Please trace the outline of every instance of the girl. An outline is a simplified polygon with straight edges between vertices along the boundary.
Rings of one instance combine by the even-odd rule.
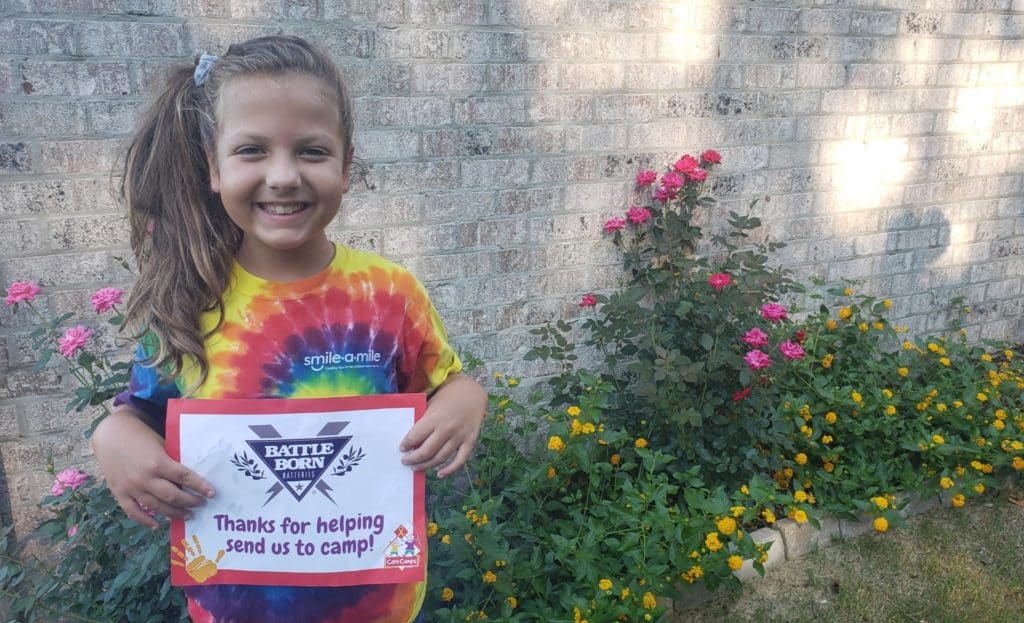
[[[353,146],[352,104],[339,72],[327,56],[301,39],[274,35],[231,46],[221,59],[203,54],[193,66],[179,68],[146,115],[127,152],[121,191],[128,210],[132,247],[141,271],[127,307],[126,320],[141,336],[129,390],[115,399],[116,411],[96,429],[92,442],[103,474],[124,512],[140,523],[156,529],[153,512],[183,519],[215,491],[201,475],[166,456],[162,434],[167,399],[182,396],[197,398],[315,397],[422,391],[430,395],[427,411],[402,440],[403,462],[418,471],[436,467],[441,478],[455,472],[466,462],[476,441],[486,404],[486,392],[464,373],[422,285],[404,269],[377,256],[331,243],[325,233],[349,187]],[[313,588],[213,585],[187,589],[189,612],[195,622],[335,623],[408,622],[416,618],[425,591],[422,584]],[[350,368],[304,364],[327,351],[342,354],[373,353]]]

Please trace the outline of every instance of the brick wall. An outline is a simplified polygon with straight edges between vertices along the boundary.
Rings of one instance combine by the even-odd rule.
[[[716,147],[726,159],[715,186],[724,208],[743,209],[752,197],[772,197],[759,205],[767,234],[790,243],[777,257],[802,276],[862,278],[868,290],[894,298],[896,317],[918,331],[939,327],[947,299],[961,293],[975,306],[970,327],[975,336],[1014,337],[1020,333],[1024,237],[1024,0],[671,1],[553,0],[0,0],[0,283],[32,278],[44,285],[43,307],[52,312],[88,310],[88,295],[98,287],[129,282],[116,257],[125,254],[123,220],[110,196],[110,172],[122,140],[165,66],[202,49],[221,53],[228,42],[275,31],[300,34],[322,43],[345,69],[356,95],[359,155],[364,165],[331,235],[401,261],[427,283],[455,341],[498,369],[533,377],[545,371],[522,362],[531,326],[557,317],[573,319],[579,294],[614,285],[616,258],[599,234],[602,221],[627,207],[631,176],[642,165],[662,166],[682,151]],[[58,364],[31,373],[30,318],[0,308],[0,515],[27,527],[49,479],[42,470],[49,452],[61,466],[91,463],[80,431],[92,414],[64,415],[63,404],[72,381]]]

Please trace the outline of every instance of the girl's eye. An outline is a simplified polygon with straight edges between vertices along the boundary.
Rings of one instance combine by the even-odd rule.
[[[242,155],[256,155],[262,153],[262,149],[256,146],[243,146],[238,148],[235,153]]]
[[[303,155],[311,156],[316,157],[324,157],[330,154],[326,149],[318,147],[308,147],[302,150]]]

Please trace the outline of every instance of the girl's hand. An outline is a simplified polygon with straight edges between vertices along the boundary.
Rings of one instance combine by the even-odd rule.
[[[98,426],[92,438],[93,448],[109,488],[126,514],[139,523],[155,530],[159,525],[150,513],[155,512],[172,518],[187,519],[191,516],[190,509],[204,503],[206,498],[214,496],[213,487],[194,471],[170,458],[165,452],[163,438],[143,421],[144,415],[122,405]],[[197,495],[189,490],[203,494]]]
[[[405,453],[401,461],[418,471],[433,468],[448,462],[445,466],[437,471],[438,477],[443,478],[456,472],[467,462],[475,445],[487,407],[487,393],[475,380],[463,374],[457,374],[450,377],[435,393],[428,402],[425,414],[410,430],[400,443],[400,451]]]

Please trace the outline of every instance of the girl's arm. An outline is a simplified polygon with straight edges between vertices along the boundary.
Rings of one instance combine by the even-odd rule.
[[[400,451],[406,454],[401,461],[416,470],[424,470],[439,466],[448,461],[447,465],[437,471],[437,475],[443,478],[456,472],[467,462],[475,445],[487,407],[487,393],[481,385],[465,374],[459,373],[450,376],[435,392],[428,401],[426,413],[410,430],[400,444]]]
[[[163,439],[156,431],[149,417],[141,411],[122,404],[96,428],[92,438],[93,449],[109,488],[126,514],[139,523],[155,530],[159,524],[144,511],[143,505],[165,516],[177,518],[188,518],[191,514],[189,508],[204,504],[205,498],[186,491],[184,487],[210,498],[214,493],[212,486],[194,471],[170,458],[166,453]]]

